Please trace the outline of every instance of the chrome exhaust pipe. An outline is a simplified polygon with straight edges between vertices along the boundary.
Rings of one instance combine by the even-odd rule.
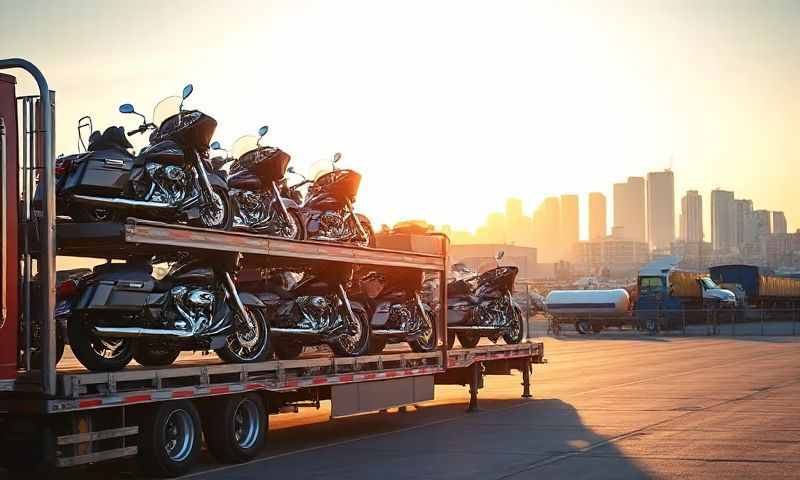
[[[136,327],[105,327],[95,326],[93,329],[95,335],[99,337],[124,338],[153,337],[168,337],[180,339],[191,338],[195,336],[194,332],[184,330],[164,329],[156,329]]]
[[[476,331],[495,332],[503,330],[508,327],[499,327],[477,326],[447,326],[448,330],[457,331]]]
[[[338,335],[340,330],[345,330],[344,324],[336,327],[327,329],[310,329],[292,328],[274,327],[270,328],[270,333],[277,335],[288,335],[311,336],[327,336]]]
[[[169,203],[159,202],[153,202],[120,198],[111,198],[82,195],[71,195],[71,200],[96,206],[114,208],[126,207],[131,208],[147,208],[169,210],[173,210],[177,208]]]
[[[399,335],[411,337],[416,337],[421,335],[421,331],[409,331],[397,329],[384,329],[380,330],[372,330],[371,334],[378,336],[395,336]]]

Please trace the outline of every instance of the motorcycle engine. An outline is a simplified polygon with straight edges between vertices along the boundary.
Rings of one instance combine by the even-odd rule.
[[[414,323],[415,317],[412,310],[413,306],[402,304],[394,304],[391,308],[387,325],[393,328],[411,332],[416,328]]]
[[[330,300],[322,296],[304,296],[296,298],[296,303],[304,315],[304,321],[299,323],[298,327],[303,328],[321,329],[329,325],[334,317],[334,305]]]
[[[269,220],[267,207],[269,204],[269,199],[267,195],[247,190],[242,190],[235,193],[241,216],[237,223],[249,226],[257,226]]]
[[[188,176],[182,168],[174,165],[162,165],[155,163],[148,163],[147,169],[153,182],[151,201],[173,204],[181,202],[186,198],[190,188],[190,184]]]
[[[320,225],[319,234],[323,237],[330,239],[341,239],[347,236],[347,229],[343,218],[340,213],[332,211],[326,211],[320,215],[319,223]]]
[[[212,319],[215,297],[214,292],[199,288],[191,289],[185,286],[177,286],[172,288],[171,293],[172,299],[180,317],[173,322],[176,329],[197,331],[208,325]]]

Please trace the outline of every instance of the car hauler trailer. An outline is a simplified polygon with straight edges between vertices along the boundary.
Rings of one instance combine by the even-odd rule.
[[[153,473],[169,476],[187,472],[197,457],[203,428],[208,449],[223,462],[241,462],[253,457],[263,445],[269,416],[330,400],[333,418],[433,400],[436,384],[457,384],[470,386],[470,409],[477,408],[477,395],[484,375],[523,372],[523,397],[530,397],[530,378],[533,363],[543,363],[543,345],[529,342],[513,345],[490,345],[467,349],[447,350],[446,309],[440,308],[437,318],[438,350],[424,354],[389,350],[383,354],[344,358],[321,354],[289,361],[269,361],[251,364],[223,364],[213,356],[195,356],[164,368],[131,367],[119,372],[97,373],[55,362],[54,280],[56,255],[120,260],[136,254],[176,250],[242,253],[247,265],[324,265],[334,262],[419,269],[439,274],[439,305],[446,305],[447,240],[445,236],[421,238],[411,244],[428,246],[422,251],[402,251],[366,248],[328,243],[280,239],[241,233],[214,231],[133,219],[120,223],[56,223],[53,194],[52,107],[51,96],[43,76],[32,64],[21,60],[0,60],[0,68],[22,68],[33,74],[40,88],[40,97],[21,100],[23,155],[17,164],[16,107],[0,109],[5,134],[1,135],[3,200],[12,208],[3,208],[3,305],[5,317],[0,332],[0,456],[7,469],[20,470],[73,466],[138,455]],[[42,308],[41,369],[31,369],[31,304],[37,302]],[[31,215],[30,203],[35,167],[40,164],[46,199],[41,215]],[[43,299],[31,297],[32,261],[36,257]],[[13,89],[0,90],[0,106],[11,91],[13,105]],[[17,369],[18,352],[23,360]]]

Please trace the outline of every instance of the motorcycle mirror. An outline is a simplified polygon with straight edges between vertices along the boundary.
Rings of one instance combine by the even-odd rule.
[[[217,141],[215,141],[210,144],[210,149],[217,150],[221,149],[221,146],[219,142]]]
[[[296,173],[295,169],[291,166],[290,165],[287,169],[288,174],[289,173],[293,173],[292,174]]]
[[[336,152],[334,155],[333,159],[333,163],[337,163],[341,158],[341,154],[340,152]]]
[[[133,105],[129,103],[126,103],[119,106],[119,112],[125,114],[127,114],[134,113],[134,109]]]
[[[496,256],[496,260],[501,260],[504,256],[504,252],[505,251],[501,250],[497,252]]]
[[[192,84],[188,84],[183,88],[182,95],[182,99],[186,99],[187,98],[192,94],[193,90],[193,86]]]

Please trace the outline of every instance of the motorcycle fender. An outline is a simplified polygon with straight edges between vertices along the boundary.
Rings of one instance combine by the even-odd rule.
[[[376,306],[375,311],[372,316],[371,321],[372,327],[382,327],[386,325],[388,321],[390,312],[391,302],[379,302]]]
[[[260,300],[258,296],[248,292],[239,292],[239,296],[243,304],[246,305],[253,306],[257,308],[265,308],[265,304]]]
[[[213,172],[209,172],[208,177],[212,187],[217,187],[221,188],[228,192],[229,188],[227,181],[218,174]]]

